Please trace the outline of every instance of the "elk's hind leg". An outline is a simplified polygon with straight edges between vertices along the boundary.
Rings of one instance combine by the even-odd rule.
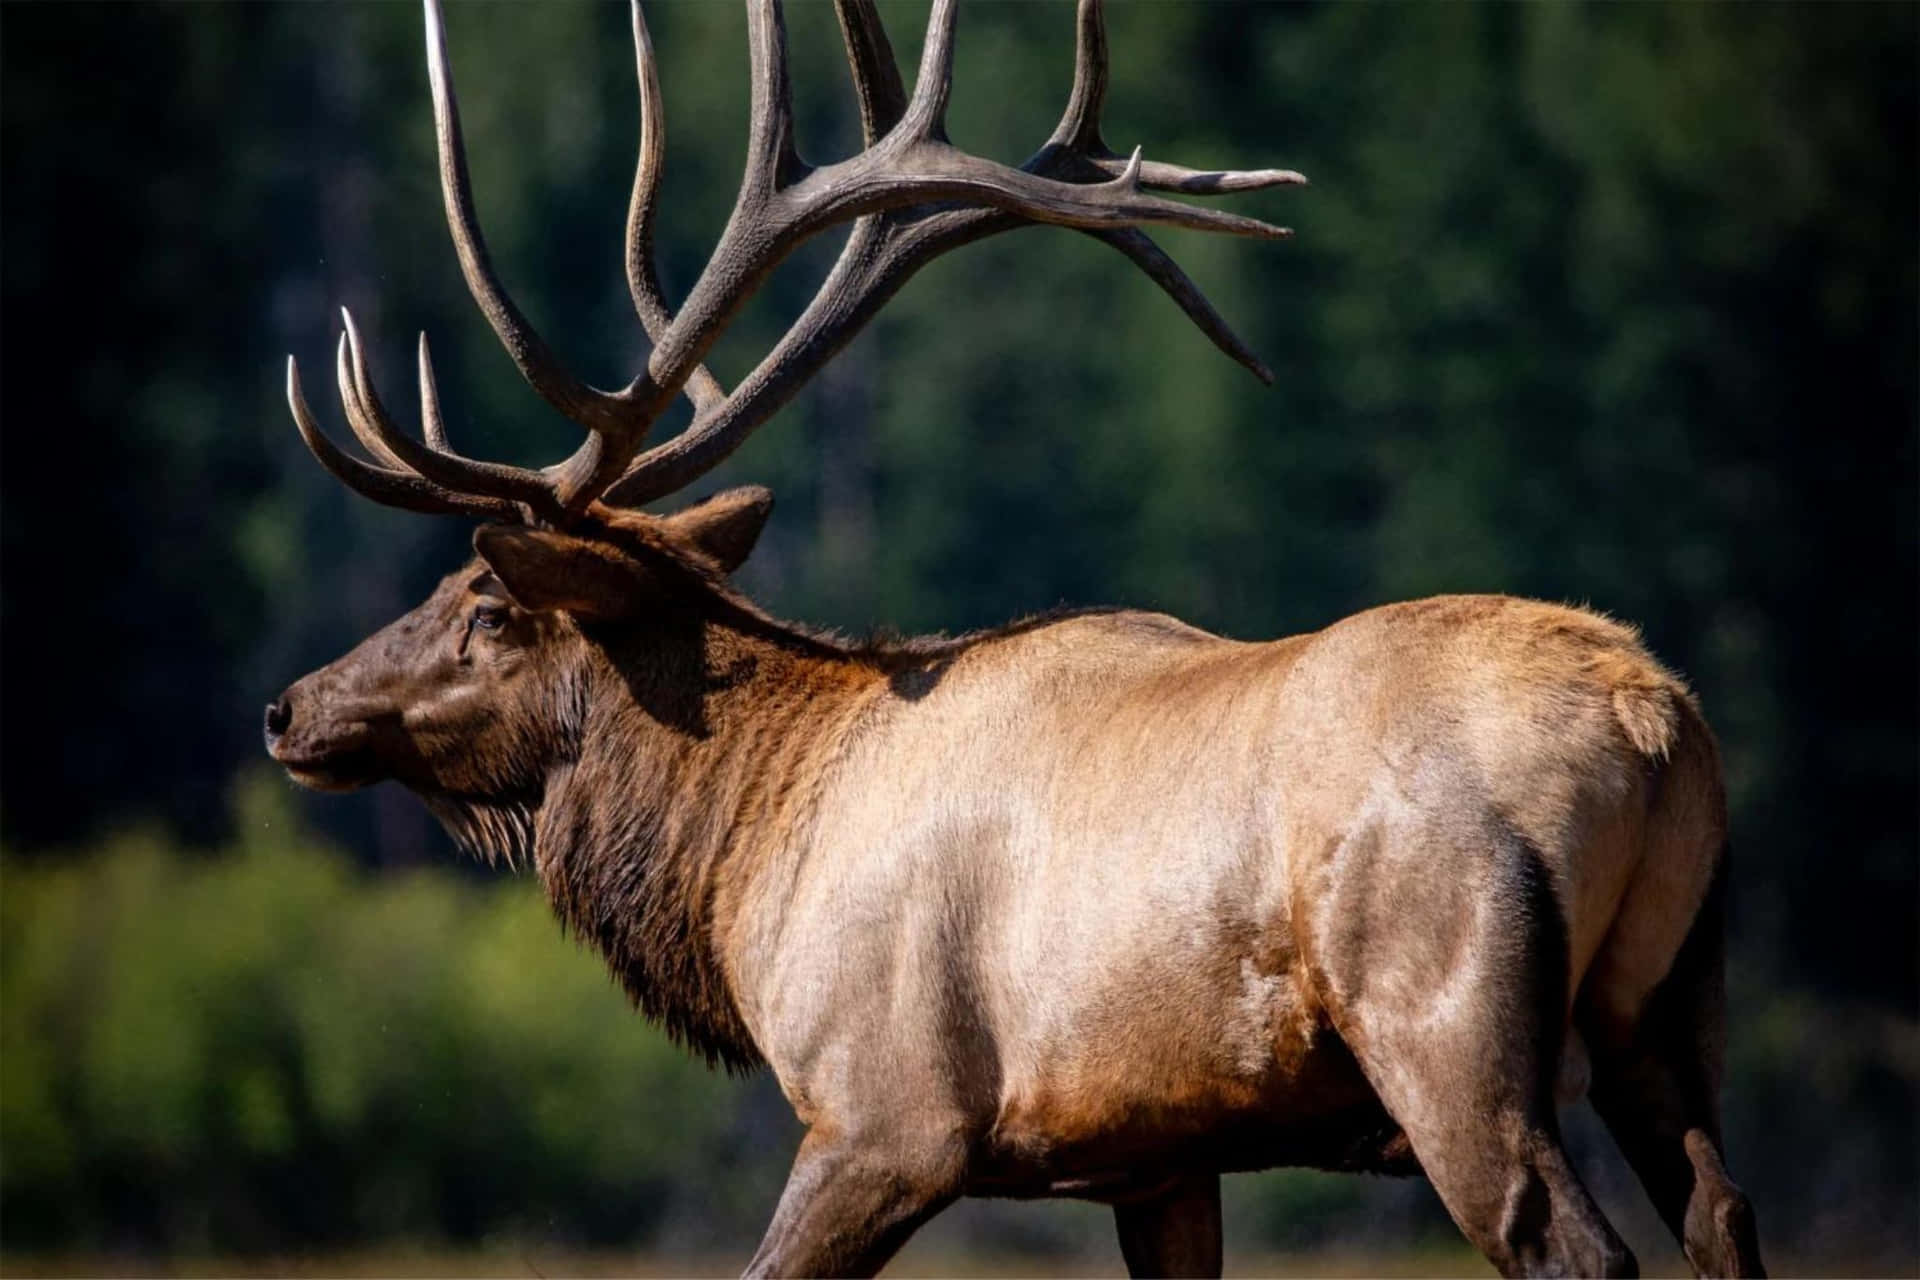
[[[1149,1196],[1114,1204],[1114,1210],[1120,1246],[1131,1277],[1220,1277],[1222,1270],[1222,1242],[1220,1180],[1217,1174],[1197,1174],[1183,1178]]]
[[[1674,963],[1635,1022],[1624,1030],[1600,1007],[1583,1007],[1581,1017],[1594,1052],[1593,1102],[1698,1274],[1710,1276],[1763,1276],[1752,1205],[1728,1176],[1722,1160],[1718,1099],[1724,1047],[1723,885],[1717,880]]]
[[[1586,1192],[1562,1145],[1552,1096],[1564,1035],[1568,957],[1564,924],[1545,869],[1533,849],[1508,832],[1488,832],[1482,843],[1427,830],[1414,840],[1379,832],[1355,835],[1338,854],[1326,896],[1310,918],[1312,945],[1333,1020],[1463,1234],[1505,1275],[1634,1275],[1637,1262]]]
[[[757,1277],[873,1276],[917,1229],[958,1195],[965,1162],[965,1145],[958,1137],[942,1134],[892,1135],[860,1141],[815,1128],[803,1141],[773,1219],[744,1275]]]

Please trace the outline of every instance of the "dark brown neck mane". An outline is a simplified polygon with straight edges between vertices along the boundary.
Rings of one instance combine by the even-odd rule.
[[[728,620],[682,614],[605,638],[588,684],[578,758],[555,772],[534,820],[534,862],[564,925],[599,949],[638,1006],[678,1040],[735,1070],[756,1067],[761,1060],[738,1011],[719,944],[729,892],[790,839],[810,815],[811,792],[861,694],[877,677],[871,667],[816,640]]]

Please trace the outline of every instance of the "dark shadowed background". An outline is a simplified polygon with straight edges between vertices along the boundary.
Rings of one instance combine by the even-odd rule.
[[[1162,236],[1279,377],[1269,390],[1213,351],[1143,276],[1087,237],[1035,229],[966,249],[919,276],[836,365],[707,484],[769,482],[781,505],[744,583],[776,613],[846,628],[965,629],[1068,602],[1148,605],[1242,638],[1309,629],[1370,604],[1431,592],[1496,590],[1585,602],[1633,621],[1698,690],[1725,746],[1736,847],[1728,1144],[1774,1260],[1794,1270],[1920,1269],[1916,877],[1916,5],[1115,4],[1109,139],[1184,163],[1296,166],[1315,186],[1235,202],[1300,229],[1284,246]],[[0,1241],[10,1269],[200,1265],[231,1253],[258,1267],[579,1269],[592,1257],[674,1269],[738,1266],[768,1213],[797,1133],[770,1081],[714,1078],[667,1046],[548,918],[535,887],[466,867],[404,792],[308,798],[264,766],[258,709],[285,684],[412,603],[464,553],[466,527],[379,509],[336,485],[302,449],[280,399],[286,352],[323,388],[343,302],[361,316],[393,404],[406,404],[414,331],[431,330],[453,431],[469,451],[526,463],[560,458],[577,436],[522,387],[466,297],[440,220],[417,10],[405,4],[0,5],[0,424]],[[623,9],[558,3],[455,5],[448,18],[482,213],[498,266],[538,325],[586,378],[615,386],[644,355],[618,266],[637,115]],[[662,273],[676,298],[691,283],[731,201],[746,127],[744,24],[734,5],[667,0],[648,9],[663,62],[669,144]],[[1286,1254],[1384,1268],[1473,1266],[1421,1185],[1281,1172],[1231,1182],[1229,1266],[1255,1270]],[[1070,81],[1072,10],[1061,3],[965,5],[952,122],[962,146],[1016,162],[1052,127]],[[1045,1205],[962,1208],[903,1258],[906,1267],[1117,1268],[1102,1211]],[[857,129],[829,5],[791,5],[803,149],[844,155]],[[716,353],[723,380],[743,374],[805,301],[834,247],[824,243],[781,272]],[[1645,1261],[1679,1262],[1605,1137],[1575,1114],[1580,1159]],[[925,10],[886,7],[909,69]]]

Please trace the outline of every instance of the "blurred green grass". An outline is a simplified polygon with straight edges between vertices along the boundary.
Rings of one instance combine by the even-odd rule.
[[[730,1087],[635,1016],[598,961],[564,939],[533,884],[428,871],[374,878],[353,870],[339,853],[296,829],[285,782],[261,773],[239,789],[235,842],[215,856],[180,852],[151,830],[121,834],[84,857],[5,866],[0,909],[0,1131],[6,1135],[0,1189],[10,1250],[57,1241],[179,1251],[263,1249],[283,1242],[473,1236],[485,1225],[564,1221],[592,1237],[643,1235],[670,1206],[690,1167],[716,1174],[702,1194],[734,1184],[759,1199],[767,1179],[739,1176],[744,1149]],[[720,1203],[713,1214],[730,1220],[746,1206]]]

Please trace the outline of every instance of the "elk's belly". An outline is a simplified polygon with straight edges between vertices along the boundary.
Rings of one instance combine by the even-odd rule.
[[[1084,1016],[1041,1039],[1041,1051],[1005,1065],[1000,1107],[969,1189],[972,1194],[1015,1196],[1080,1195],[1095,1199],[1134,1193],[1185,1169],[1228,1171],[1294,1165],[1389,1172],[1408,1161],[1399,1129],[1384,1112],[1343,1044],[1292,971],[1262,975],[1249,962],[1226,1000],[1192,1002],[1193,991],[1160,1000],[1143,988],[1121,993],[1083,1011]]]

